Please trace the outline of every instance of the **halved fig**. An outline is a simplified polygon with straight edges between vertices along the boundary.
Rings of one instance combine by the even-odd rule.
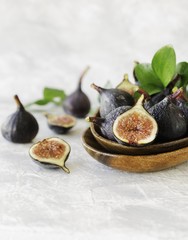
[[[37,163],[38,163],[43,166],[49,168],[54,168],[58,167],[63,169],[65,172],[70,173],[69,169],[64,165],[67,160],[71,150],[70,145],[62,139],[55,137],[51,137],[53,138],[49,138],[43,139],[43,140],[36,143],[30,148],[29,153],[32,159]]]
[[[127,92],[131,95],[133,96],[135,92],[139,89],[139,86],[134,84],[129,81],[128,74],[125,74],[123,80],[118,84],[116,88],[119,89],[123,90]]]
[[[76,118],[70,115],[62,115],[48,114],[49,113],[45,114],[49,128],[58,134],[64,134],[68,132],[71,128],[75,126],[76,122]]]
[[[142,105],[143,105],[144,95],[141,95],[136,104],[136,105],[129,110],[117,117],[118,118],[114,121],[113,128],[113,132],[116,139],[119,143],[133,145],[139,146],[140,145],[148,144],[152,142],[153,142],[156,137],[158,131],[158,127],[157,123],[153,117],[144,109]]]

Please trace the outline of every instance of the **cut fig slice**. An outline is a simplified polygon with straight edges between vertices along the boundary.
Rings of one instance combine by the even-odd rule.
[[[118,143],[133,145],[138,146],[148,144],[152,142],[153,142],[156,137],[158,131],[158,127],[157,123],[153,117],[144,109],[142,105],[143,105],[144,96],[142,94],[141,96],[134,107],[117,117],[118,118],[114,121],[113,128],[113,132],[116,139]]]
[[[67,160],[71,150],[70,145],[62,139],[55,137],[51,137],[53,138],[47,138],[43,140],[36,143],[30,148],[29,153],[32,159],[36,161],[36,163],[42,164],[42,166],[50,168],[54,167],[58,167],[62,168],[65,172],[70,173],[69,169],[64,165]]]
[[[62,115],[48,114],[49,113],[45,114],[49,128],[55,132],[55,133],[60,134],[66,134],[71,128],[75,126],[76,122],[76,118],[70,115]]]

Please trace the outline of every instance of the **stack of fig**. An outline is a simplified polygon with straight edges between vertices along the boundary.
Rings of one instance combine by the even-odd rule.
[[[127,74],[124,80],[115,88],[108,89],[100,87],[94,84],[90,86],[99,92],[100,102],[99,113],[95,116],[87,117],[87,121],[91,122],[99,127],[102,136],[108,139],[122,144],[134,146],[143,146],[146,144],[150,144],[154,142],[167,142],[183,138],[187,135],[188,129],[188,101],[184,98],[182,89],[176,89],[176,91],[167,88],[161,92],[150,96],[146,92],[139,88],[139,86],[128,81]]]

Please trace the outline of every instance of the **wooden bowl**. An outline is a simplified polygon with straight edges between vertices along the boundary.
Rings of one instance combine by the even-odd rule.
[[[91,122],[90,128],[93,135],[96,140],[101,146],[107,150],[112,153],[116,153],[132,155],[142,155],[155,154],[168,152],[183,148],[188,146],[188,137],[183,138],[181,139],[168,142],[160,143],[151,143],[153,144],[138,147],[134,146],[129,146],[123,145],[113,141],[107,139],[103,137],[98,127],[92,123]]]
[[[93,135],[89,127],[84,133],[82,137],[82,143],[85,149],[93,158],[97,160],[101,163],[113,168],[131,172],[152,172],[161,170],[169,168],[175,166],[184,162],[188,160],[188,147],[186,147],[176,150],[170,152],[141,156],[143,155],[138,155],[132,156],[134,155],[113,154],[108,151],[101,146],[96,140]]]

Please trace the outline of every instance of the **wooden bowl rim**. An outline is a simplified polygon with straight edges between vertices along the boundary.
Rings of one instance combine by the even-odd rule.
[[[115,153],[125,154],[126,152],[133,151],[140,151],[141,156],[142,155],[155,154],[173,151],[188,146],[188,137],[185,137],[177,140],[161,143],[153,143],[149,145],[141,146],[133,146],[123,145],[121,144],[105,138],[97,132],[96,127],[97,126],[92,123],[91,122],[90,127],[91,131],[93,135],[97,141],[101,146],[106,148],[107,150],[111,151],[111,147],[114,147],[115,149]],[[143,152],[147,151],[146,152],[146,153]],[[136,155],[138,154],[133,154]],[[105,145],[106,143],[106,147]],[[110,148],[109,146],[110,144]]]

